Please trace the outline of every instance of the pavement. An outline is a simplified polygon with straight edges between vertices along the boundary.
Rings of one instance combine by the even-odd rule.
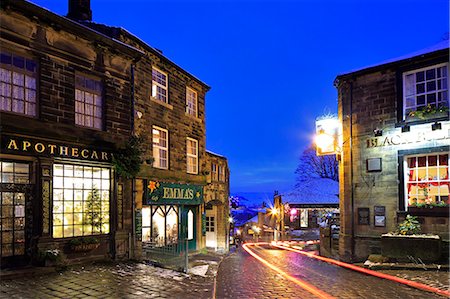
[[[237,251],[233,247],[229,254],[218,254],[211,252],[191,255],[189,261],[189,270],[188,274],[154,266],[148,262],[106,262],[87,265],[75,265],[64,271],[57,271],[51,267],[38,267],[13,271],[1,271],[0,282],[0,298],[188,298],[200,299],[205,298],[298,298],[311,298],[311,294],[305,292],[295,285],[276,274],[267,272],[253,257],[244,256],[240,246]],[[448,291],[450,283],[448,270],[426,269],[383,269],[378,271],[422,283]]]

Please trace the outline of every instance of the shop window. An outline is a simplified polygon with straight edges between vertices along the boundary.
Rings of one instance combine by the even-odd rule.
[[[25,254],[25,201],[26,193],[16,191],[14,188],[9,187],[7,191],[0,191],[0,213],[1,217],[0,228],[0,256],[3,257]],[[29,164],[24,163],[6,162],[1,161],[0,164],[1,183],[10,184],[25,184],[29,183]]]
[[[194,139],[188,138],[187,139],[187,172],[193,174],[197,174],[198,172],[198,141]]]
[[[448,204],[450,182],[449,177],[449,154],[441,154],[437,153],[435,154],[421,155],[405,157],[404,165],[405,169],[406,195],[405,201],[407,206],[417,206],[442,204]]]
[[[110,169],[97,167],[63,164],[54,164],[53,171],[53,238],[61,238],[90,235],[105,234],[109,233],[110,229],[109,225],[110,209]]]
[[[301,209],[300,214],[300,227],[305,228],[309,227],[308,226],[308,210],[306,209]]]
[[[178,243],[178,207],[169,205],[167,206],[152,206],[143,207],[142,212],[142,238],[143,242],[151,242],[153,246],[159,247],[176,244]]]
[[[190,211],[189,209],[187,216],[188,216],[187,223],[188,228],[187,233],[187,239],[189,240],[193,240],[194,238],[194,214],[191,209]]]
[[[449,107],[448,87],[448,64],[445,63],[403,73],[403,114],[404,120],[415,111],[424,109],[428,106],[432,109],[445,106],[445,107]]]
[[[210,217],[206,216],[206,232],[214,232],[215,230],[215,217],[211,216]]]
[[[198,105],[197,98],[197,92],[187,87],[186,90],[186,112],[187,114],[192,116],[197,117],[197,109]]]
[[[36,62],[34,60],[18,55],[1,50],[0,57],[0,110],[22,114],[29,116],[36,116],[36,88],[37,66]]]
[[[152,95],[151,93],[152,98],[165,103],[168,103],[168,81],[167,74],[153,67],[152,72]]]
[[[158,127],[153,126],[152,135],[153,133],[153,156],[154,160],[153,163],[153,167],[164,169],[168,169],[168,131]]]
[[[102,100],[102,85],[100,81],[95,79],[89,78],[79,74],[77,74],[75,78],[75,123],[78,125],[102,130],[103,107]]]

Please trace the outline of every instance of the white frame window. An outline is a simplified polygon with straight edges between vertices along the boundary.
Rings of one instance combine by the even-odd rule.
[[[443,203],[449,203],[449,192],[450,186],[449,173],[450,155],[447,153],[429,153],[431,154],[413,155],[405,156],[404,160],[405,202],[405,207],[412,206]]]
[[[80,126],[102,130],[103,126],[103,111],[102,88],[101,80],[89,77],[82,74],[75,74],[75,124]]]
[[[187,140],[186,144],[187,148],[186,152],[187,154],[187,173],[193,174],[197,174],[198,172],[198,141],[194,139],[188,137]]]
[[[435,65],[403,73],[403,115],[405,119],[408,116],[410,112],[423,109],[428,105],[431,105],[432,107],[449,106],[449,101],[448,88],[449,84],[448,67],[448,62]]]
[[[196,117],[198,117],[198,101],[197,92],[194,90],[188,87],[186,87],[186,113],[189,115]]]
[[[32,59],[3,50],[1,51],[0,66],[0,110],[3,111],[17,113],[28,116],[35,117],[37,113],[36,96],[37,89],[36,85],[37,69],[37,63]]]
[[[206,232],[215,232],[215,217],[213,216],[206,216]]]
[[[163,169],[168,169],[169,159],[169,149],[168,145],[169,141],[169,135],[168,130],[166,130],[156,126],[152,126],[152,131],[153,155],[154,160],[153,163],[153,167]]]
[[[152,69],[152,85],[151,94],[152,98],[165,103],[168,103],[168,74],[154,67]]]
[[[224,182],[225,180],[225,167],[223,165],[219,165],[218,169],[219,181]]]
[[[212,180],[217,181],[218,179],[217,165],[218,166],[216,163],[212,163],[211,166],[211,172]]]

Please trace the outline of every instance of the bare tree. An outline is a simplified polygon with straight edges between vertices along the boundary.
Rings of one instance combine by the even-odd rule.
[[[295,172],[297,175],[297,181],[296,186],[312,178],[328,178],[339,182],[338,162],[335,155],[317,156],[316,151],[314,145],[310,145],[302,154],[300,158],[299,164]]]

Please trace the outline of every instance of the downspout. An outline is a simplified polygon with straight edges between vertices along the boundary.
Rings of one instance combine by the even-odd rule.
[[[132,177],[132,184],[131,188],[132,194],[132,224],[131,233],[129,236],[129,258],[135,258],[136,235],[135,228],[136,223],[135,222],[136,196],[136,179]],[[135,112],[135,89],[134,70],[135,66],[132,62],[130,72],[131,72],[130,76],[131,84],[131,130],[133,137],[135,134],[135,124],[134,120]]]
[[[355,227],[354,206],[354,194],[353,171],[353,145],[352,141],[353,129],[353,108],[352,110],[353,102],[353,81],[351,81],[350,84],[350,139],[349,141],[350,143],[350,172],[351,194],[351,259],[353,259],[355,254],[355,230],[354,232]]]

